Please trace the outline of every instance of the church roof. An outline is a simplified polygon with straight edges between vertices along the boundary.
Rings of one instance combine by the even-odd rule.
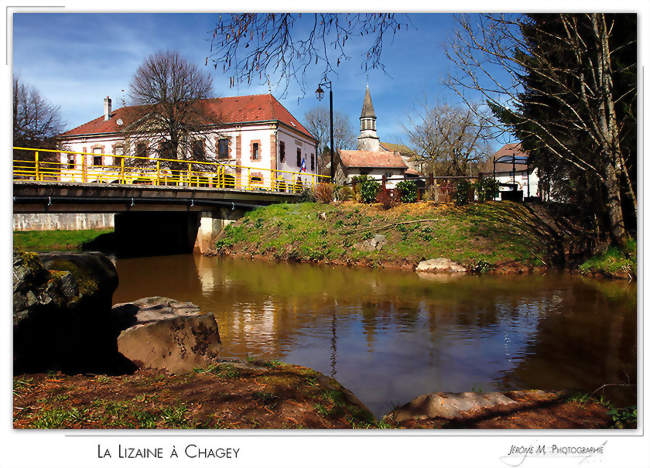
[[[381,141],[380,145],[384,150],[389,151],[394,151],[398,152],[403,156],[409,157],[416,153],[407,146],[403,144],[397,144]]]
[[[207,125],[214,124],[236,124],[267,121],[279,121],[311,138],[315,139],[307,129],[271,94],[239,96],[207,99],[200,100],[195,103],[196,112],[203,117]],[[126,106],[112,111],[110,119],[105,121],[103,115],[64,133],[60,137],[69,137],[79,135],[92,135],[104,133],[113,133],[122,131],[130,124],[154,109],[149,106]],[[121,118],[122,126],[116,124]]]
[[[340,150],[340,157],[342,164],[347,168],[387,168],[406,169],[407,166],[398,152],[380,151],[342,150]]]
[[[364,118],[369,117],[376,118],[374,109],[368,86],[367,85],[363,105],[363,106],[360,118]]]

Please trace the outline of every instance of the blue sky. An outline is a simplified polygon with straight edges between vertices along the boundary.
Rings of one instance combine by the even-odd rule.
[[[59,106],[67,128],[72,128],[101,115],[103,111],[103,98],[108,95],[112,97],[114,109],[121,106],[123,90],[127,91],[130,80],[137,68],[147,56],[159,50],[174,49],[196,64],[203,66],[210,53],[211,32],[216,22],[217,13],[187,14],[166,13],[120,14],[92,13],[85,14],[43,13],[16,13],[13,18],[13,70],[24,82],[33,86],[52,103]],[[403,126],[425,97],[431,102],[456,102],[455,95],[441,84],[449,69],[449,64],[444,54],[444,44],[453,35],[454,19],[448,13],[410,14],[410,27],[384,43],[383,59],[385,70],[362,71],[360,53],[364,44],[358,41],[350,44],[351,59],[340,67],[337,76],[330,76],[334,84],[334,109],[347,115],[356,135],[366,82],[369,84],[377,116],[377,130],[382,141],[408,143]],[[328,105],[327,98],[319,103],[312,92],[302,93],[294,83],[283,96],[284,87],[275,85],[272,78],[272,92],[300,120],[309,109],[319,105]],[[266,93],[269,87],[265,82],[228,88],[228,76],[216,70],[209,64],[207,68],[213,79],[215,96],[227,96]],[[319,76],[315,71],[306,81],[313,80],[313,89],[317,88]]]

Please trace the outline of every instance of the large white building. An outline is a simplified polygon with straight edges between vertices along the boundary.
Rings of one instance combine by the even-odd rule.
[[[316,179],[311,175],[317,172],[316,148],[317,140],[285,107],[270,94],[207,99],[196,102],[197,110],[204,118],[206,123],[201,131],[196,133],[190,151],[194,154],[183,157],[169,155],[165,144],[155,143],[144,133],[137,134],[129,130],[136,119],[146,114],[146,109],[127,106],[113,110],[109,96],[104,101],[104,115],[60,135],[61,149],[68,151],[60,154],[61,180],[84,182],[119,182],[125,171],[119,167],[122,159],[111,155],[143,156],[152,158],[189,159],[196,155],[198,159],[218,163],[221,168],[221,183],[226,180],[226,187],[292,188],[296,184],[310,185]],[[152,166],[139,172],[132,169],[127,171],[132,180],[140,177],[143,183],[151,182]],[[218,183],[211,171],[214,165],[197,173],[205,176],[195,180],[210,186]],[[164,184],[166,174],[172,180],[184,184],[183,177],[175,177],[171,170],[165,169],[156,173],[156,181]]]

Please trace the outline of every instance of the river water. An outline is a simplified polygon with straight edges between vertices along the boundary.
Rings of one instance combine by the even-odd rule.
[[[421,277],[411,272],[353,269],[315,266],[265,263],[188,255],[177,255],[116,260],[120,284],[114,296],[115,304],[155,294],[195,303],[205,312],[216,315],[225,357],[275,359],[310,367],[333,377],[359,397],[377,417],[423,393],[525,389],[565,389],[589,392],[603,384],[636,382],[637,346],[636,284],[599,281],[560,275],[534,276],[501,276]],[[606,396],[619,404],[636,404],[636,387],[613,388]]]

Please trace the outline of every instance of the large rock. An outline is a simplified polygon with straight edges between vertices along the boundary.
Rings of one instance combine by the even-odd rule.
[[[381,234],[375,234],[372,238],[364,240],[355,244],[353,248],[364,251],[378,251],[382,249],[386,242],[386,237]]]
[[[416,268],[416,272],[429,273],[464,273],[467,271],[465,267],[446,258],[438,258],[434,259],[431,259],[419,262]]]
[[[105,370],[114,363],[117,355],[114,337],[111,329],[110,312],[112,295],[117,286],[117,273],[111,261],[100,253],[95,252],[75,254],[61,253],[38,254],[14,251],[13,266],[13,290],[14,372],[33,372],[58,369],[69,371]]]
[[[220,350],[220,340],[217,323],[212,314],[202,314],[196,305],[162,297],[142,298],[130,303],[118,304],[113,307],[114,323],[117,328],[122,330],[117,339],[119,352],[139,367],[160,368],[175,373],[188,372],[195,368],[206,367],[217,363]]]
[[[458,420],[479,418],[490,414],[496,411],[513,410],[520,409],[524,407],[542,404],[555,400],[563,396],[563,392],[546,392],[539,390],[530,390],[526,391],[512,391],[505,394],[497,392],[480,393],[476,392],[448,393],[444,392],[420,395],[410,402],[403,406],[394,410],[386,415],[387,420],[399,423],[410,420],[418,420],[442,418],[448,420]]]

